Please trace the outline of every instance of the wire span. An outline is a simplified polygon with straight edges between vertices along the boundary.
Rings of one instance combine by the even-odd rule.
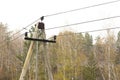
[[[48,30],[59,28],[67,27],[77,25],[89,23],[93,22],[106,20],[115,18],[119,18],[120,16],[111,16],[113,17],[108,17],[99,19],[91,20],[82,22],[70,24],[61,26],[51,28],[45,29]]]
[[[60,12],[52,14],[45,15],[44,17],[48,17],[57,15],[66,13],[71,12],[72,12],[76,11],[90,8],[100,6],[109,4],[119,2],[120,0],[114,0],[116,1],[112,1],[98,4],[84,7],[76,9],[66,11],[62,12]],[[20,30],[14,34],[11,36],[13,36],[19,33],[28,27],[35,23],[39,20],[40,20],[40,18],[37,19],[25,27]],[[41,19],[42,18],[43,17],[42,15]]]
[[[93,5],[80,8],[75,9],[62,12],[60,12],[48,15],[47,15],[43,17],[48,17],[58,15],[67,13],[77,11],[86,9],[95,7],[105,5],[113,3],[119,2],[120,0],[115,0],[113,1],[108,2],[97,4]]]
[[[100,6],[109,4],[119,2],[120,0],[114,0],[116,1],[112,1],[98,4],[89,6],[76,9],[66,11],[62,12],[60,12],[52,14],[45,15],[44,17],[48,17],[57,15],[66,13],[76,11],[90,8]],[[94,21],[89,21],[78,23],[66,25],[52,28],[45,29],[48,30],[53,29],[63,27],[67,26],[65,27],[69,26],[81,24],[92,22],[98,21],[100,20],[92,20]],[[41,19],[39,18],[37,19],[28,25],[17,32],[12,35],[11,38],[15,35],[19,33],[28,27],[35,23],[39,20]],[[102,19],[101,18],[101,20],[102,20]]]
[[[102,31],[115,29],[119,29],[120,27],[113,27],[111,28],[99,29],[89,31],[79,32],[73,34],[75,34],[88,33],[93,32],[97,32]],[[59,36],[67,36],[72,34],[65,34],[63,35],[56,35]]]

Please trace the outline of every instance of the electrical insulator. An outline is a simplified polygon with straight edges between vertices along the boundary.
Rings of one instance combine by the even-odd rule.
[[[36,24],[35,25],[36,27]]]
[[[54,37],[54,41],[56,41],[56,36],[57,38],[56,34]]]
[[[40,18],[42,22],[44,20],[44,16],[43,16]]]
[[[44,27],[44,23],[43,22],[39,22],[38,25],[38,29],[46,29]]]
[[[25,37],[28,37],[28,32],[25,32]]]

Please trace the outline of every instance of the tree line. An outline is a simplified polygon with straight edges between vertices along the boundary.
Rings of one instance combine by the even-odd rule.
[[[107,30],[107,35],[103,37],[98,36],[94,41],[93,38],[89,33],[81,33],[77,34],[73,32],[69,31],[60,32],[58,36],[55,44],[49,43],[48,42],[45,50],[44,43],[40,42],[39,41],[38,58],[38,80],[48,80],[48,76],[45,64],[44,55],[46,51],[47,57],[48,61],[49,59],[50,68],[52,72],[54,80],[119,80],[120,78],[120,33],[119,31],[116,39],[115,35],[109,30]],[[27,53],[30,43],[30,41],[26,41],[21,37],[13,41],[10,40],[19,36],[21,35],[19,34],[18,34],[12,37],[10,36],[14,33],[12,32],[8,32],[7,25],[0,23],[0,40],[1,44],[0,51],[0,80],[18,80],[20,76],[22,69]],[[32,58],[26,75],[25,80],[35,80],[35,76],[36,68],[35,70],[36,58],[36,46],[34,46]],[[34,27],[29,31],[34,31]],[[32,36],[32,32],[31,35],[29,36]]]

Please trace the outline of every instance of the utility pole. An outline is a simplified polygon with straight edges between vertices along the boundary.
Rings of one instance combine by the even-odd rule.
[[[48,40],[44,39],[46,38],[44,26],[44,23],[42,22],[39,22],[37,26],[35,28],[35,33],[33,34],[33,38],[29,38],[27,35],[27,33],[25,33],[25,40],[31,40],[31,42],[27,55],[25,62],[23,67],[22,72],[20,76],[19,80],[26,80],[24,79],[27,71],[28,67],[31,57],[33,50],[34,45],[34,41],[38,41],[44,42],[44,54],[45,52],[44,56],[45,64],[45,68],[47,69],[49,80],[53,80],[53,76],[51,70],[50,63],[48,59],[48,57],[46,51],[46,42],[52,43],[56,43],[56,36],[54,36],[54,40]],[[38,31],[40,30],[42,34],[41,36],[43,36],[43,39],[38,39],[37,36],[38,35],[37,32]],[[39,71],[37,70],[38,68],[38,60],[37,59],[38,55],[38,51],[37,49],[36,56],[36,70]],[[36,80],[38,79],[38,73],[37,71],[36,74]],[[38,50],[38,42],[37,42],[36,46]],[[43,17],[41,17],[41,21],[43,20]]]
[[[36,41],[36,69],[35,80],[38,80],[38,41]],[[38,38],[38,30],[37,33],[36,37]]]
[[[31,57],[33,49],[34,41],[31,41],[31,43],[29,47],[29,48],[25,61],[22,71],[21,75],[20,76],[19,80],[24,80],[28,67]],[[34,38],[36,35],[36,33],[34,33],[33,36]],[[37,31],[37,27],[35,27],[35,31]],[[27,34],[27,33],[26,32],[26,34]]]
[[[111,42],[110,44],[111,40],[109,37],[110,37],[110,31],[108,30],[107,34],[108,32],[108,41],[109,39],[107,47],[108,46],[107,48],[108,52],[108,58],[107,56],[108,62],[108,80],[111,80],[111,58],[110,60],[111,56],[110,50],[111,46]]]
[[[47,51],[47,47],[45,42],[44,44],[44,54],[45,66],[46,70],[47,68],[48,76],[49,80],[53,80],[53,75],[51,69],[49,58]]]
[[[53,77],[50,64],[48,52],[47,54],[47,46],[45,41],[43,44],[44,49],[43,58],[44,56],[45,66],[45,70],[47,70],[48,74],[48,76],[49,80],[53,80]],[[44,25],[41,21],[41,24],[39,22],[39,24],[38,27],[42,33],[41,34],[42,39],[45,40],[46,40],[46,36],[44,28]],[[56,36],[54,36],[54,41],[56,38]],[[39,26],[39,25],[41,25],[43,26]],[[49,42],[48,40],[47,42]]]

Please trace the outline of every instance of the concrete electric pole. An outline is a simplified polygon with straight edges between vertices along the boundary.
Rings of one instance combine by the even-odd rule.
[[[49,80],[53,80],[53,77],[51,69],[50,62],[48,59],[48,56],[46,48],[46,42],[55,43],[56,43],[56,36],[54,36],[54,40],[46,40],[45,30],[44,25],[44,23],[42,22],[39,22],[37,26],[35,26],[35,33],[33,34],[33,38],[29,38],[27,35],[27,33],[25,33],[25,39],[27,40],[31,40],[31,44],[30,44],[26,59],[25,60],[24,66],[23,67],[22,72],[20,76],[19,80],[26,80],[24,79],[29,65],[30,63],[31,56],[33,51],[33,46],[34,48],[35,41],[37,41],[36,46],[37,49],[36,50],[38,49],[38,41],[44,42],[43,43],[44,49],[44,53],[43,57],[44,55],[45,67],[48,73],[48,76]],[[36,72],[37,70],[38,72],[38,63],[37,62],[38,62],[37,58],[38,54],[38,50],[36,53]],[[39,35],[38,31],[42,34],[40,34],[42,37],[42,39],[37,38],[39,37]],[[34,79],[38,80],[38,73],[37,71],[36,73],[36,78]],[[41,20],[42,21],[44,19],[43,16]]]

